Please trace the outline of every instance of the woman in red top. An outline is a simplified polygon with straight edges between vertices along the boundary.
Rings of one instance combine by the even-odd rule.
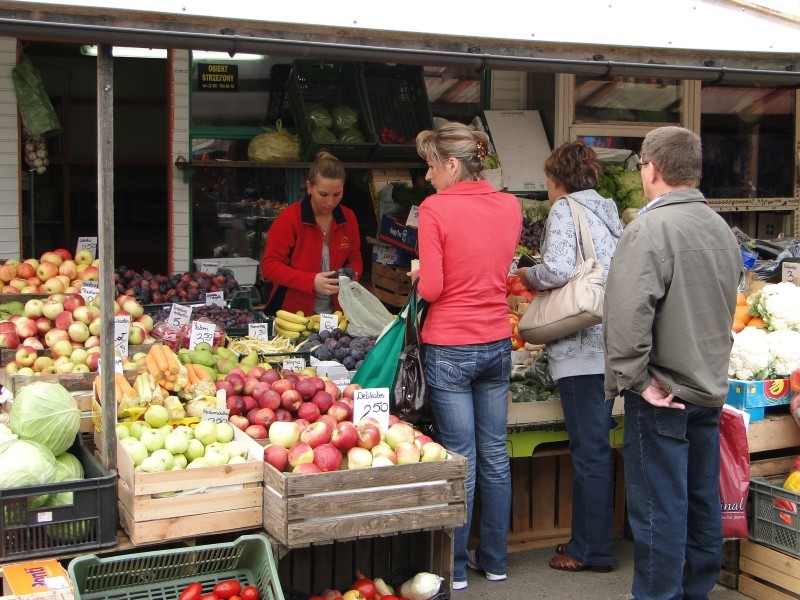
[[[418,240],[420,267],[412,276],[419,276],[418,293],[430,303],[421,332],[432,414],[438,437],[447,449],[467,457],[467,521],[455,531],[453,589],[464,589],[467,585],[466,567],[481,571],[490,581],[506,580],[508,535],[511,498],[511,477],[506,442],[507,407],[511,364],[511,334],[505,285],[522,227],[522,213],[516,196],[496,191],[483,177],[483,163],[488,147],[488,135],[460,123],[449,123],[435,130],[419,133],[416,148],[429,165],[426,177],[438,192],[426,198],[420,207]],[[475,485],[481,495],[480,548],[467,551]]]
[[[262,276],[274,284],[265,310],[269,315],[280,309],[292,312],[303,311],[304,315],[330,313],[338,309],[338,280],[335,275],[338,269],[349,268],[351,279],[358,279],[363,268],[360,250],[360,235],[355,213],[341,205],[346,175],[342,163],[327,150],[321,150],[309,170],[307,181],[307,195],[281,212],[269,230],[261,264]]]

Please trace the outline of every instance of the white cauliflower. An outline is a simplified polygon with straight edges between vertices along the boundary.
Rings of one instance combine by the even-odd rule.
[[[754,380],[767,379],[771,371],[771,358],[766,331],[755,327],[745,327],[741,332],[735,333],[729,361],[728,376],[735,379],[746,380]]]
[[[771,358],[772,374],[777,377],[787,377],[796,369],[800,369],[800,332],[796,331],[775,331],[767,334],[767,342]]]
[[[747,301],[751,314],[755,312],[762,317],[770,331],[800,331],[800,287],[788,282],[783,282],[776,284],[768,284],[748,297]]]

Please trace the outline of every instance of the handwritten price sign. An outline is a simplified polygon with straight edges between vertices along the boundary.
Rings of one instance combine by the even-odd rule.
[[[331,332],[338,327],[338,316],[331,314],[320,314],[320,331],[327,331]]]
[[[301,357],[297,358],[288,358],[283,361],[283,369],[293,371],[300,371],[306,367],[305,359]]]
[[[269,323],[249,323],[248,326],[248,337],[252,338],[257,340],[266,341],[270,339],[269,328]]]
[[[171,329],[180,329],[182,326],[190,321],[193,307],[175,304],[173,302],[167,322]]]
[[[205,298],[205,305],[210,306],[215,305],[225,307],[224,292],[220,291],[215,292],[207,292]]]
[[[123,369],[122,358],[121,356],[115,353],[114,362],[114,372],[118,374],[122,374],[124,373]],[[97,372],[99,376],[102,372],[102,360],[98,359],[97,368]]]
[[[193,351],[197,344],[204,342],[210,345],[213,345],[214,335],[216,328],[216,324],[198,321],[192,321],[191,328],[191,332],[189,344],[189,349]]]
[[[790,282],[800,287],[800,262],[791,262],[785,259],[782,263],[782,282]]]
[[[201,415],[201,420],[211,421],[218,424],[223,423],[227,423],[229,416],[229,409],[213,409],[203,408]]]
[[[76,247],[76,257],[79,252],[84,251],[84,250],[90,252],[92,259],[95,259],[97,255],[96,253],[97,249],[97,237],[85,236],[87,237],[79,237]]]
[[[115,351],[118,351],[121,356],[128,357],[128,345],[130,325],[130,317],[126,315],[124,316],[115,316],[114,321],[114,345]]]
[[[418,227],[419,217],[419,206],[411,206],[408,217],[406,220],[406,227]]]
[[[354,401],[353,421],[357,423],[362,419],[366,417],[372,417],[378,420],[383,431],[388,430],[389,404],[389,388],[367,388],[355,390]]]
[[[219,262],[209,261],[201,261],[200,266],[200,272],[210,274],[216,274],[219,266]]]
[[[81,286],[80,294],[85,298],[87,304],[90,304],[99,293],[99,282],[85,280],[87,281],[82,281]]]

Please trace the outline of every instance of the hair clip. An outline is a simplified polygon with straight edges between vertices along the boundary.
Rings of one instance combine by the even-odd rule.
[[[476,144],[477,150],[477,158],[481,164],[483,163],[487,155],[487,149],[486,144],[479,140]]]

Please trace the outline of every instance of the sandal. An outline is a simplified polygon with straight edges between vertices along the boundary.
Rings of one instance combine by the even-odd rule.
[[[612,569],[611,565],[602,565],[592,566],[583,564],[566,554],[559,554],[550,559],[549,566],[554,569],[573,572],[576,572],[588,570],[599,573],[606,573],[611,571]]]

